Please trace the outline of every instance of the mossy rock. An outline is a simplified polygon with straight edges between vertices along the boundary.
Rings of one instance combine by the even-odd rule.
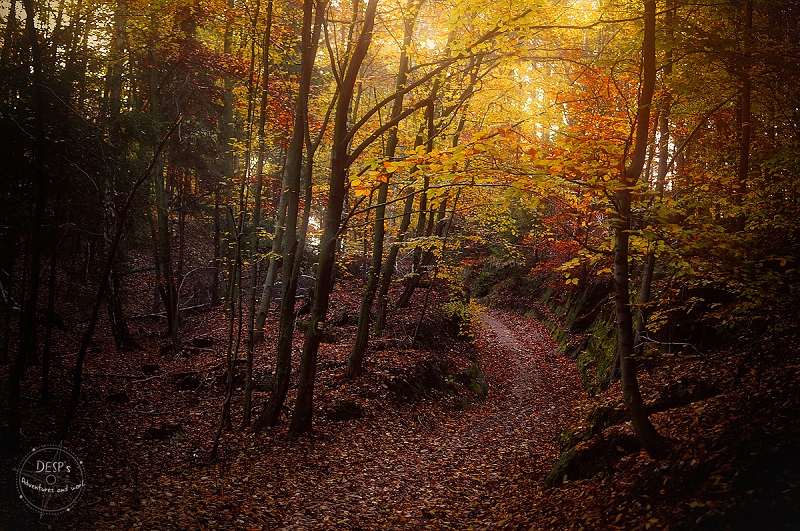
[[[476,364],[472,363],[467,370],[457,375],[456,380],[476,395],[479,400],[484,401],[488,394],[488,384],[484,374]]]
[[[201,349],[205,349],[212,348],[214,344],[214,339],[210,336],[202,336],[200,337],[196,337],[192,339],[192,343],[193,347]]]
[[[337,326],[346,326],[354,323],[358,321],[356,320],[346,308],[340,308],[335,312],[333,316],[329,321],[332,325]]]
[[[546,487],[554,487],[566,481],[591,478],[601,471],[611,466],[624,456],[639,452],[641,448],[639,441],[632,435],[621,433],[614,433],[605,437],[599,435],[564,452],[544,482]]]
[[[106,401],[113,403],[125,404],[130,402],[130,398],[127,392],[123,390],[118,391],[113,391],[106,396]]]
[[[263,379],[258,386],[261,390],[268,393],[272,391],[275,385],[275,376],[272,374],[266,374]]]
[[[583,378],[585,387],[590,393],[595,394],[606,388],[610,382],[610,375],[616,352],[616,326],[614,320],[613,313],[609,310],[600,313],[588,328],[586,332],[586,338],[583,344],[578,347],[577,364]]]
[[[434,391],[444,389],[448,384],[448,374],[445,364],[438,360],[426,360],[416,364],[408,370],[403,376],[395,378],[389,378],[385,381],[399,403],[416,403],[427,397]]]
[[[683,406],[699,401],[707,399],[717,395],[722,391],[717,387],[707,382],[689,377],[683,377],[671,383],[665,388],[661,390],[656,398],[647,405],[648,414],[656,413]]]
[[[558,446],[565,452],[573,448],[580,443],[590,440],[607,428],[621,423],[630,419],[628,410],[620,402],[619,404],[603,405],[599,405],[592,409],[587,416],[584,424],[579,429],[568,429],[561,432],[558,439]]]
[[[718,388],[706,382],[687,377],[682,377],[661,390],[655,399],[644,405],[648,415],[661,412],[680,407],[715,396],[721,392]],[[559,437],[558,444],[563,451],[567,451],[582,442],[590,440],[608,428],[630,420],[630,413],[622,403],[615,404],[599,405],[592,409],[587,416],[583,427],[579,429],[567,430],[563,431]]]
[[[421,323],[416,342],[418,348],[431,351],[441,351],[449,348],[453,340],[459,338],[460,332],[459,327],[453,319],[437,319],[435,320],[426,320]]]
[[[360,418],[364,416],[364,412],[363,408],[352,400],[344,400],[334,404],[325,412],[325,416],[329,419],[335,421],[348,421]]]
[[[151,363],[145,363],[141,365],[141,370],[144,374],[151,375],[156,373],[160,368],[161,367],[157,364]]]
[[[599,406],[592,410],[587,419],[589,425],[591,430],[591,438],[606,428],[612,426],[628,421],[630,418],[630,414],[626,407],[622,404],[607,405]]]

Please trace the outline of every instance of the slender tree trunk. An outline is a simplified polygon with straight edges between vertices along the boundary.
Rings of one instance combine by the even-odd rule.
[[[17,21],[16,14],[16,0],[10,0],[10,4],[8,7],[8,15],[7,22],[4,34],[2,51],[0,51],[0,65],[6,66],[9,62],[11,57],[13,38],[16,28]]]
[[[301,75],[293,133],[287,154],[283,180],[288,186],[281,192],[286,201],[284,244],[285,251],[282,261],[282,280],[280,315],[278,330],[276,375],[269,400],[255,427],[258,431],[267,425],[275,425],[279,419],[289,386],[292,347],[295,315],[294,311],[299,273],[299,262],[302,258],[301,242],[298,238],[298,219],[300,188],[303,170],[304,142],[306,138],[308,115],[308,101],[319,33],[316,29],[322,21],[321,11],[318,7],[316,23],[314,19],[314,0],[305,0],[303,9]]]
[[[744,65],[740,102],[739,164],[737,170],[738,182],[737,201],[740,208],[744,203],[747,192],[747,183],[749,172],[750,147],[752,132],[751,96],[752,88],[752,83],[749,71],[750,42],[752,38],[753,14],[753,0],[745,0],[744,11],[744,56],[748,59],[748,63]],[[736,219],[736,232],[744,232],[746,224],[747,217],[743,211]]]
[[[223,178],[225,182],[225,187],[228,191],[223,203],[229,205],[234,203],[234,187],[236,168],[234,114],[234,106],[233,95],[234,83],[230,77],[226,77],[224,83],[224,89],[222,93],[223,107],[223,120],[220,128],[223,150],[222,156],[223,162]],[[219,260],[235,261],[235,254],[231,252],[238,244],[237,236],[231,236],[239,234],[234,215],[229,215],[229,211],[223,207],[224,213],[220,221],[225,221],[221,228],[223,235]],[[232,44],[232,26],[231,22],[226,22],[226,28],[223,40],[223,53],[231,54]],[[228,295],[232,293],[236,296],[237,291],[227,286],[222,292]],[[225,303],[232,311],[233,299],[228,299]],[[228,277],[228,282],[235,282],[236,275]],[[232,2],[228,0],[228,7],[232,7]]]
[[[482,63],[482,59],[474,57],[469,61],[470,81],[464,89],[457,103],[445,109],[440,109],[437,114],[433,104],[428,108],[427,121],[427,152],[432,152],[434,144],[434,139],[438,134],[436,123],[446,119],[459,108],[462,103],[466,102],[473,93],[478,80],[478,71]],[[397,307],[404,307],[408,305],[421,280],[423,274],[435,260],[435,256],[429,252],[423,253],[419,247],[414,251],[414,260],[413,273],[410,277],[400,298],[397,303]],[[428,212],[426,191],[429,185],[429,177],[425,175],[423,189],[420,195],[420,213],[417,226],[417,237],[432,235],[434,215],[433,208]],[[463,113],[453,136],[451,145],[455,147],[458,143],[460,133],[465,123],[465,115]],[[440,81],[436,80],[432,93],[434,98],[439,91]],[[455,35],[451,32],[448,36],[448,56],[450,44]],[[450,84],[446,76],[444,82],[445,92],[449,89]]]
[[[122,304],[121,285],[116,266],[112,271],[111,276],[110,287],[107,299],[107,308],[110,325],[117,349],[122,352],[126,352],[139,349],[140,347],[131,333],[126,320]]]
[[[248,318],[249,319],[248,328],[249,332],[247,352],[242,427],[249,427],[251,422],[252,374],[254,354],[257,333],[262,331],[255,329],[256,319],[256,294],[258,271],[258,235],[261,218],[261,203],[263,180],[263,172],[266,148],[265,129],[266,121],[270,63],[269,58],[273,4],[272,0],[268,0],[266,26],[263,43],[262,69],[263,73],[258,132],[258,157],[256,167],[256,187],[254,195],[253,220],[253,229],[251,251],[251,259],[252,265],[250,281],[251,294]]]
[[[397,240],[390,247],[389,252],[382,268],[378,294],[378,305],[375,329],[376,335],[381,336],[386,326],[389,299],[388,294],[394,272],[396,261],[400,248],[410,226],[415,194],[413,188],[409,188],[406,192],[408,197],[405,199],[403,214],[398,232]]]
[[[118,273],[120,261],[118,257],[116,263],[112,266],[109,290],[106,301],[107,311],[110,326],[117,349],[123,352],[138,349],[139,347],[129,330],[122,306],[121,281]],[[104,201],[105,205],[104,234],[105,252],[109,254],[117,224],[114,200],[115,195],[114,178],[109,175],[106,179],[106,187]]]
[[[0,364],[4,364],[9,363],[9,352],[11,340],[11,325],[14,301],[13,302],[12,291],[14,280],[15,249],[17,241],[17,235],[9,233],[2,236],[2,246],[5,251],[0,262],[0,287],[3,291],[3,321],[2,352],[0,355]]]
[[[169,194],[167,182],[168,177],[164,173],[163,165],[158,165],[154,174],[156,201],[156,269],[158,273],[158,289],[164,306],[167,319],[167,328],[166,335],[172,342],[173,348],[177,346],[177,293],[172,264],[172,238],[169,216]]]
[[[289,184],[282,193],[287,199],[286,223],[284,237],[285,252],[281,261],[282,273],[280,315],[278,328],[277,361],[275,377],[268,403],[255,425],[257,431],[268,425],[276,425],[288,391],[291,368],[291,355],[294,324],[294,305],[296,297],[297,280],[293,278],[294,263],[298,248],[297,233],[300,176],[302,163],[305,115],[299,109],[295,119],[295,129],[290,146],[284,171],[293,174],[290,179],[285,179]],[[311,4],[311,0],[306,0],[306,4]]]
[[[177,346],[178,335],[177,292],[172,263],[172,239],[170,223],[170,211],[171,189],[169,185],[170,177],[164,167],[163,158],[159,155],[156,161],[152,175],[153,179],[156,211],[155,236],[155,261],[158,290],[164,305],[167,321],[167,327],[166,336],[171,340],[173,348]],[[153,19],[150,55],[151,64],[149,73],[150,105],[150,114],[154,124],[160,123],[161,117],[159,91],[159,77],[155,65],[159,64],[155,49],[157,30]],[[154,147],[158,144],[157,126],[151,139]]]
[[[210,298],[211,305],[215,307],[220,304],[219,289],[219,279],[220,273],[219,266],[221,258],[220,246],[221,240],[220,205],[220,196],[219,189],[214,190],[214,208],[213,215],[214,223],[213,246],[212,269],[211,289]]]
[[[435,256],[429,251],[423,253],[416,249],[414,259],[414,273],[410,278],[397,304],[398,307],[404,307],[408,305],[414,292],[420,283],[423,274],[435,260]],[[426,226],[425,219],[427,204],[425,191],[428,187],[427,174],[420,200],[420,215],[417,227],[417,236],[428,236],[432,234],[434,214],[432,210],[428,213],[428,221]],[[481,58],[473,58],[470,63],[470,81],[463,91],[459,101],[464,103],[471,96],[478,81],[478,71],[482,63]],[[428,152],[433,151],[433,140],[438,133],[436,129],[436,119],[433,106],[428,109],[427,119],[428,139],[426,148]],[[465,123],[466,118],[464,113],[459,121],[450,143],[454,147],[458,145],[459,137]],[[446,119],[459,107],[454,105],[440,111],[439,120]],[[439,220],[443,216],[442,205],[440,206]],[[438,91],[435,84],[434,94]],[[437,235],[441,235],[437,229]]]
[[[413,294],[421,283],[423,274],[427,273],[436,262],[436,253],[431,250],[427,250],[422,253],[418,266],[419,274],[412,276],[408,282],[403,293],[398,301],[398,307],[406,307],[410,302]],[[434,236],[441,239],[442,234],[444,217],[448,201],[444,200],[438,206],[435,211],[432,206],[428,214],[428,220],[426,226],[424,236],[428,238]]]
[[[32,96],[34,116],[33,124],[36,144],[33,165],[34,209],[30,233],[31,258],[30,263],[30,276],[23,305],[20,329],[20,345],[9,374],[9,430],[8,449],[15,452],[20,447],[21,411],[20,406],[21,392],[20,385],[25,372],[26,365],[37,361],[37,305],[41,270],[41,229],[44,218],[47,185],[44,162],[46,143],[46,137],[44,117],[44,81],[42,71],[42,53],[38,32],[35,26],[35,8],[33,0],[23,0],[26,16],[26,32],[30,45],[33,74]]]
[[[447,238],[449,234],[449,230],[445,231],[445,227],[452,226],[452,218],[455,214],[461,189],[459,189],[453,202],[453,208],[451,212],[451,222],[447,224],[447,220],[444,216],[446,211],[446,200],[442,202],[436,229],[437,235],[442,239],[442,255],[447,244]],[[435,282],[438,275],[439,267],[437,262],[434,269],[434,275],[425,293],[423,303],[414,333],[412,337],[411,348],[416,348],[417,341],[428,305],[429,297]],[[432,262],[436,257],[431,253]]]
[[[298,386],[297,402],[290,424],[290,433],[297,434],[307,431],[311,428],[313,412],[313,397],[318,348],[325,328],[325,322],[333,280],[332,276],[337,242],[340,229],[345,197],[345,185],[349,163],[349,147],[350,134],[348,123],[349,110],[358,73],[365,57],[371,41],[378,0],[369,0],[364,15],[362,29],[340,87],[339,98],[335,113],[327,209],[324,221],[317,280],[310,320],[303,347]]]
[[[279,202],[275,231],[273,235],[269,264],[266,278],[264,283],[260,300],[259,309],[256,317],[254,341],[259,345],[263,340],[263,331],[267,313],[271,305],[273,294],[273,290],[277,275],[278,269],[281,265],[285,222],[286,203],[282,193]],[[286,181],[282,181],[281,190],[285,190],[288,185]]]
[[[639,294],[638,306],[635,335],[635,354],[640,357],[644,351],[644,344],[648,315],[647,307],[651,299],[652,284],[655,272],[656,257],[654,251],[650,250],[645,257]],[[660,201],[663,195],[669,163],[670,125],[671,97],[667,94],[661,108],[657,114],[657,129],[659,134],[658,151],[658,164],[656,172],[656,201]],[[668,50],[665,56],[665,63],[662,69],[662,82],[666,82],[672,73],[672,51]],[[672,11],[673,0],[668,0],[665,25],[669,37],[671,37]]]
[[[354,344],[349,357],[345,375],[349,378],[354,378],[361,375],[370,331],[371,310],[380,279],[381,267],[385,234],[385,217],[389,186],[389,175],[379,186],[375,216],[375,224],[372,248],[372,256],[367,283],[365,287],[359,311],[358,325]],[[404,25],[404,35],[396,80],[395,89],[398,93],[407,83],[408,60],[407,50],[411,43],[416,17],[419,11],[420,2],[416,0],[409,0],[406,9],[407,14]],[[394,158],[398,142],[397,127],[393,127],[389,132],[384,155],[387,160]],[[393,103],[390,115],[392,119],[396,119],[402,111],[403,97],[401,94]]]
[[[56,229],[54,229],[53,242],[53,249],[50,258],[50,267],[48,284],[47,321],[45,334],[42,351],[41,378],[41,402],[45,405],[49,404],[50,400],[50,368],[51,356],[52,336],[55,313],[55,300],[57,272],[59,238],[57,226],[58,221],[58,217],[54,215]]]
[[[376,335],[382,336],[386,326],[389,302],[389,290],[393,276],[398,254],[403,242],[409,235],[409,229],[411,225],[414,202],[417,194],[413,187],[408,187],[405,192],[406,198],[397,239],[391,246],[387,257],[382,268],[377,298],[378,302],[375,331]],[[421,124],[417,133],[414,144],[414,148],[421,146],[424,140],[424,124]],[[416,173],[413,168],[410,173]]]
[[[656,137],[659,127],[654,127],[652,131],[650,140],[648,144],[648,151],[644,170],[641,175],[641,180],[643,184],[651,184],[652,180],[652,166],[655,159],[656,149]],[[661,123],[660,119],[661,109],[655,108],[653,122],[657,124]]]
[[[649,135],[649,120],[656,75],[655,56],[655,0],[644,0],[643,75],[638,104],[633,152],[630,164],[624,172],[623,185],[616,191],[617,217],[614,223],[614,296],[623,400],[630,413],[635,433],[645,450],[652,456],[657,458],[665,455],[665,442],[649,419],[639,390],[636,361],[634,357],[634,333],[629,288],[629,233],[631,226],[631,189],[639,179],[645,162]]]
[[[421,279],[426,266],[422,262],[425,255],[419,247],[414,252],[414,271],[405,287],[404,291],[398,301],[397,306],[401,308],[406,307],[410,302],[412,296]],[[430,183],[430,178],[427,172],[424,176],[422,191],[420,191],[419,208],[419,216],[417,224],[416,233],[417,237],[430,236],[429,230],[432,226],[429,220],[426,224],[426,220],[429,213],[427,202],[427,193]],[[430,153],[433,149],[434,145],[435,131],[435,111],[434,104],[432,103],[427,109],[427,137],[426,152]],[[435,84],[433,93],[434,95],[439,91]]]
[[[229,275],[231,280],[228,285],[228,298],[230,305],[230,312],[228,318],[228,326],[226,348],[226,393],[224,398],[221,412],[210,455],[210,462],[214,463],[217,459],[220,441],[224,429],[231,426],[231,405],[234,385],[236,353],[237,349],[234,344],[234,336],[236,317],[236,302],[235,292],[237,284],[234,280],[241,265],[239,246],[241,239],[237,234],[236,242],[235,257],[230,263]]]
[[[298,257],[295,266],[299,280],[300,271],[305,254],[305,247],[310,219],[311,207],[313,196],[313,175],[314,159],[316,151],[323,136],[322,131],[317,141],[312,144],[309,134],[308,128],[308,124],[306,121],[306,145],[307,143],[306,160],[303,169],[304,194],[303,199],[303,212],[301,218],[301,224],[299,232],[298,247]]]
[[[111,55],[105,81],[105,107],[108,122],[107,129],[110,143],[116,145],[123,143],[120,119],[124,65],[125,45],[127,33],[128,8],[126,0],[117,0],[113,19],[114,25],[111,43]],[[116,273],[121,267],[122,260],[118,259],[112,268],[109,293],[107,299],[107,311],[110,325],[117,349],[126,351],[140,348],[130,332],[123,311],[121,292],[121,279]],[[105,252],[109,252],[116,228],[116,178],[112,170],[104,177],[104,234]]]

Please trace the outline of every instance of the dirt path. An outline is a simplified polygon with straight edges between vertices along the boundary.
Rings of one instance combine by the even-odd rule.
[[[400,430],[366,433],[341,455],[334,457],[320,474],[311,473],[306,486],[314,485],[311,490],[301,489],[286,501],[297,509],[284,517],[285,528],[304,528],[338,523],[353,528],[380,526],[443,528],[487,527],[515,517],[506,513],[534,494],[552,464],[556,438],[561,428],[572,420],[573,406],[582,394],[580,375],[572,362],[557,354],[550,333],[542,323],[504,312],[491,311],[482,316],[485,326],[480,333],[481,363],[489,383],[489,396],[486,402],[473,409],[437,419],[420,419]]]
[[[574,406],[582,395],[581,379],[573,363],[556,353],[552,337],[543,323],[505,312],[489,311],[482,318],[485,325],[478,333],[479,364],[489,383],[488,399],[468,410],[454,411],[436,400],[398,409],[394,405],[345,424],[322,422],[315,434],[289,442],[277,432],[273,438],[241,431],[232,433],[225,460],[210,467],[194,464],[168,441],[154,445],[142,440],[136,443],[151,450],[141,468],[134,462],[122,472],[128,480],[101,489],[88,500],[71,528],[86,528],[90,522],[102,529],[451,529],[519,527],[528,522],[525,516],[540,491],[540,485],[558,455],[554,444],[559,431],[573,420]],[[216,419],[216,407],[207,414]],[[201,415],[199,409],[188,414]]]

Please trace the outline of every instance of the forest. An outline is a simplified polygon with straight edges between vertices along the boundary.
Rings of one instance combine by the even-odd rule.
[[[792,529],[800,519],[800,9],[792,0],[4,0],[0,6],[0,383],[0,529]]]

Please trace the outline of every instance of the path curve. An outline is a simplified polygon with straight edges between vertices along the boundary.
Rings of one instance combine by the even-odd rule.
[[[283,522],[286,529],[306,528],[310,520],[322,526],[338,521],[345,528],[380,527],[400,528],[455,529],[493,527],[504,521],[513,524],[516,510],[529,504],[557,455],[555,442],[560,430],[574,420],[574,407],[584,395],[580,375],[573,362],[558,354],[550,332],[541,322],[497,310],[488,310],[482,314],[483,325],[478,334],[479,364],[486,374],[489,385],[488,400],[471,410],[453,413],[429,423],[408,424],[402,432],[366,432],[353,446],[353,451],[334,457],[316,483],[311,492],[297,492],[291,504],[297,511]],[[345,480],[326,481],[326,476]]]

